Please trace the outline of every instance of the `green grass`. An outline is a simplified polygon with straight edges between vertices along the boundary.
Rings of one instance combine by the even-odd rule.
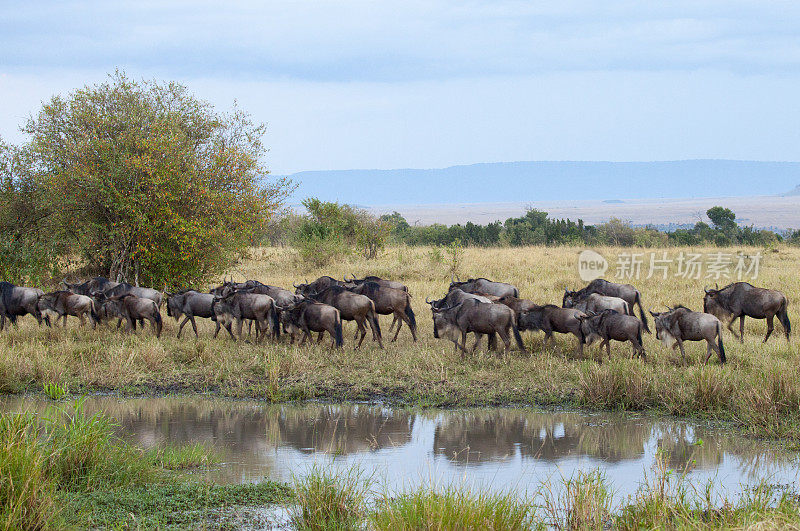
[[[294,479],[295,504],[291,520],[296,529],[310,531],[359,529],[366,514],[366,500],[370,483],[357,468],[352,468],[342,473],[336,473],[328,468],[314,466],[308,473]]]
[[[153,448],[147,451],[147,456],[153,465],[168,470],[181,470],[206,467],[219,463],[221,459],[220,453],[214,448],[208,445],[200,443],[195,443],[181,446],[173,446],[171,445]]]
[[[199,521],[209,516],[208,509],[230,505],[261,504],[266,500],[285,499],[289,489],[270,482],[261,486],[220,487],[180,484],[178,479],[169,475],[166,470],[179,470],[207,465],[218,459],[217,455],[203,445],[190,445],[182,447],[162,447],[147,451],[127,444],[115,435],[117,427],[113,420],[103,414],[85,415],[83,399],[71,405],[50,411],[44,415],[0,413],[0,529],[38,529],[83,526],[113,527],[148,522],[164,525],[173,521]]]
[[[796,491],[763,483],[742,492],[736,499],[712,497],[713,484],[699,486],[690,482],[686,473],[668,469],[668,454],[659,454],[654,469],[635,495],[623,500],[614,500],[612,491],[599,471],[579,472],[570,477],[543,482],[537,491],[528,496],[510,491],[501,493],[463,486],[434,487],[424,486],[408,491],[371,498],[363,494],[375,490],[371,482],[364,482],[358,472],[344,471],[337,474],[330,469],[314,468],[307,476],[295,480],[295,527],[301,529],[438,530],[517,530],[540,529],[589,530],[619,529],[626,530],[651,529],[800,529],[800,497]]]
[[[61,499],[65,506],[61,522],[65,527],[83,529],[109,529],[132,528],[144,529],[169,528],[189,529],[206,528],[214,529],[223,528],[237,529],[242,520],[253,524],[258,523],[259,518],[246,513],[243,508],[265,506],[284,503],[291,499],[292,490],[282,483],[268,481],[263,483],[239,485],[213,485],[202,483],[169,483],[91,492],[65,493]]]
[[[388,496],[378,502],[377,509],[369,516],[369,527],[378,530],[409,530],[424,529],[445,531],[450,530],[523,530],[537,527],[534,523],[534,505],[519,500],[513,494],[498,494],[462,488],[449,487],[444,489],[429,489],[425,488],[395,496]]]

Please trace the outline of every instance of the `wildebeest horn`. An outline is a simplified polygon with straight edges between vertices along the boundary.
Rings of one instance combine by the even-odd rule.
[[[298,288],[302,285],[296,284],[298,283],[293,282],[293,287]]]
[[[454,283],[455,281],[455,275],[453,274],[451,274],[451,283]]]
[[[705,285],[704,288],[703,287],[705,293],[708,294],[710,291]]]
[[[656,312],[654,312],[650,307],[648,310],[650,314],[654,317],[658,317],[660,314]]]
[[[429,305],[432,304],[433,301],[430,301],[428,297],[427,296],[425,301],[427,305],[428,303]]]

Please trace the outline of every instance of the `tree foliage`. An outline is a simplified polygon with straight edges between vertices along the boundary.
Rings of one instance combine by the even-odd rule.
[[[365,211],[349,205],[322,201],[316,198],[307,198],[302,203],[307,212],[297,229],[296,243],[300,251],[301,259],[316,265],[325,265],[335,258],[356,252],[368,259],[374,259],[385,246],[389,233],[388,224]]]
[[[78,89],[66,97],[55,96],[22,128],[31,140],[22,148],[27,170],[23,178],[12,178],[16,186],[30,186],[36,201],[27,222],[60,243],[62,252],[73,252],[108,276],[153,285],[183,286],[196,284],[225,269],[247,246],[251,235],[262,228],[287,194],[289,185],[284,179],[267,183],[263,179],[267,172],[262,165],[264,125],[254,124],[248,114],[235,107],[231,113],[217,113],[210,104],[194,97],[184,86],[173,82],[135,81],[118,72],[105,83]]]

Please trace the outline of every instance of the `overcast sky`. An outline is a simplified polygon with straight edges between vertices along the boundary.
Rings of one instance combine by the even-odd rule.
[[[0,137],[20,142],[19,125],[51,95],[100,81],[117,67],[131,76],[180,80],[199,96],[224,109],[235,101],[268,126],[269,168],[278,174],[311,169],[438,167],[477,162],[529,160],[659,160],[697,158],[725,158],[763,160],[800,160],[800,3],[787,1],[649,2],[645,1],[459,2],[412,1],[248,2],[120,2],[4,0],[0,22]]]

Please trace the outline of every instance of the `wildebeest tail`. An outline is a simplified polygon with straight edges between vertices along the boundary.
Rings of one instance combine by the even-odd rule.
[[[417,328],[415,316],[409,300],[407,300],[407,304],[405,309],[405,313],[409,320],[410,326],[413,331],[416,332],[416,326]]]
[[[525,347],[521,336],[518,327],[514,324],[512,322],[512,329],[515,341],[516,341],[518,347],[521,351],[525,351]]]
[[[375,309],[374,302],[370,301],[370,305],[369,318],[373,329],[378,338],[382,338],[382,336],[379,323]]]
[[[337,320],[335,324],[335,344],[338,348],[343,346],[343,334],[342,323],[341,319],[337,315]]]
[[[720,359],[721,363],[726,363],[726,357],[723,343],[722,334],[722,324],[718,321],[717,328],[718,346],[720,353]]]
[[[651,332],[648,323],[648,321],[641,302],[640,294],[637,290],[636,297],[634,303],[639,305],[640,318],[643,324],[644,329],[649,335]],[[630,309],[633,310],[633,308]]]
[[[97,311],[96,304],[94,298],[90,298],[90,315],[92,319],[95,323],[99,323],[100,321],[100,317]]]
[[[156,323],[156,324],[161,325],[162,323],[162,319],[159,309],[158,311],[158,306],[155,302],[154,304],[156,304],[156,310],[154,313],[154,319]]]
[[[778,317],[785,330],[785,335],[788,341],[790,335],[791,329],[791,324],[788,315],[788,299],[784,297],[782,305],[777,314]]]
[[[280,338],[280,318],[277,310],[274,304],[271,304],[270,317],[272,321],[273,333],[276,338]]]

